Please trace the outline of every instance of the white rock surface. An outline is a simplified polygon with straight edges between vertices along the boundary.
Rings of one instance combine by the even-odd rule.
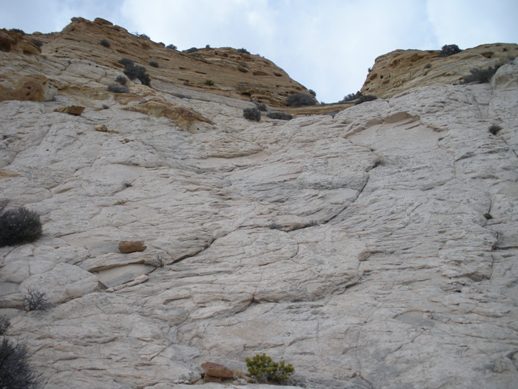
[[[293,384],[313,388],[514,388],[518,379],[518,146],[518,63],[502,66],[491,84],[425,87],[388,100],[371,101],[330,116],[299,117],[287,122],[267,119],[255,124],[242,119],[242,102],[179,99],[167,94],[167,84],[161,84],[162,94],[172,103],[194,108],[216,124],[189,134],[169,121],[127,111],[113,100],[107,110],[86,109],[80,118],[53,112],[57,102],[0,102],[0,168],[18,175],[0,177],[0,194],[14,206],[25,206],[41,214],[45,235],[33,244],[0,248],[0,303],[3,308],[20,307],[27,286],[43,290],[57,305],[46,313],[17,311],[8,334],[24,341],[45,388],[184,388],[199,378],[203,361],[217,361],[233,369],[245,370],[245,358],[261,351],[293,363],[296,372]],[[117,254],[117,242],[128,238],[146,241],[147,251],[124,256]],[[90,75],[70,68],[67,81]],[[107,133],[94,131],[100,123],[119,132]],[[492,123],[503,127],[496,136],[487,131]],[[207,388],[242,387],[207,384]],[[98,288],[99,280],[112,290]]]

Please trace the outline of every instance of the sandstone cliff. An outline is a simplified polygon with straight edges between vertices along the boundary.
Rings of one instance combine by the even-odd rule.
[[[6,337],[27,344],[31,363],[44,388],[187,388],[200,380],[202,362],[214,361],[236,371],[245,371],[244,358],[261,352],[292,362],[296,371],[291,385],[312,388],[512,388],[518,380],[518,207],[518,60],[501,66],[489,84],[455,85],[457,75],[419,84],[410,79],[378,95],[395,96],[350,107],[334,115],[300,115],[289,121],[264,118],[254,123],[242,118],[243,108],[252,107],[250,97],[281,108],[287,94],[306,90],[269,61],[231,49],[205,49],[189,55],[168,49],[101,20],[76,19],[61,33],[37,37],[44,45],[30,53],[11,48],[32,44],[33,36],[10,37],[9,51],[0,52],[0,78],[5,98],[0,104],[0,196],[7,208],[24,206],[41,214],[44,235],[36,242],[0,248],[0,313],[12,319]],[[151,86],[128,81],[128,93],[111,93],[106,88],[122,73],[121,56],[146,66],[151,78]],[[30,289],[44,292],[54,307],[44,312],[23,310],[24,297]],[[393,78],[406,72],[395,64]],[[384,57],[372,69],[380,74]],[[242,93],[240,83],[246,83],[250,95]],[[101,39],[110,40],[110,48],[98,44]],[[210,383],[205,388],[223,388],[222,384]],[[146,65],[151,60],[159,62],[159,68]],[[243,61],[249,72],[237,70]]]

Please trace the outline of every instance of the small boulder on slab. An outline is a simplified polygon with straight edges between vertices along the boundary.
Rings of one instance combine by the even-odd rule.
[[[118,247],[120,252],[125,254],[130,253],[137,252],[141,252],[145,250],[146,248],[144,241],[120,241]]]

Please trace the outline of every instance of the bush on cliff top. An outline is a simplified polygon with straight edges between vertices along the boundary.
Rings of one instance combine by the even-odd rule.
[[[314,105],[318,102],[317,101],[314,96],[310,94],[300,93],[296,93],[291,95],[287,97],[286,103],[288,106],[297,107],[306,106],[310,106]]]

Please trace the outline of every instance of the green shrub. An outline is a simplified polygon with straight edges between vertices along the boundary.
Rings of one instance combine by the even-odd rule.
[[[250,53],[247,49],[243,48],[239,48],[241,49],[237,49],[237,52],[243,54],[250,54]]]
[[[274,362],[271,357],[263,353],[264,354],[257,354],[251,358],[246,358],[246,362],[248,374],[260,383],[275,383],[279,384],[286,383],[293,373],[294,369],[292,365],[282,360],[279,362]]]
[[[35,241],[42,235],[42,227],[39,215],[36,213],[26,209],[26,208],[21,207],[19,208],[11,209],[4,212],[0,215],[0,247]]]
[[[310,106],[314,105],[318,102],[317,101],[314,96],[310,94],[300,93],[296,93],[289,96],[288,97],[286,103],[288,106],[297,107],[306,106]]]
[[[214,86],[214,81],[209,79],[207,80],[206,80],[204,84],[208,86]]]
[[[103,39],[99,41],[99,44],[103,46],[104,47],[108,48],[112,45],[110,43],[107,39]]]
[[[150,61],[149,64],[149,65],[153,67],[158,68],[159,66],[158,62],[154,61]]]
[[[463,77],[462,84],[475,83],[486,83],[490,81],[492,77],[496,72],[501,65],[497,65],[484,69],[470,69],[470,75]]]
[[[183,51],[185,53],[194,53],[198,51],[199,50],[195,47],[192,47]]]
[[[261,112],[256,108],[247,108],[243,110],[243,117],[247,119],[247,120],[256,121],[260,121],[261,116]]]
[[[173,44],[170,44],[166,46],[167,49],[176,50],[177,48],[178,47]]]
[[[0,345],[0,388],[4,389],[25,389],[35,387],[36,381],[33,373],[27,361],[27,353],[25,347],[22,345],[12,345],[7,339],[3,339]]]

